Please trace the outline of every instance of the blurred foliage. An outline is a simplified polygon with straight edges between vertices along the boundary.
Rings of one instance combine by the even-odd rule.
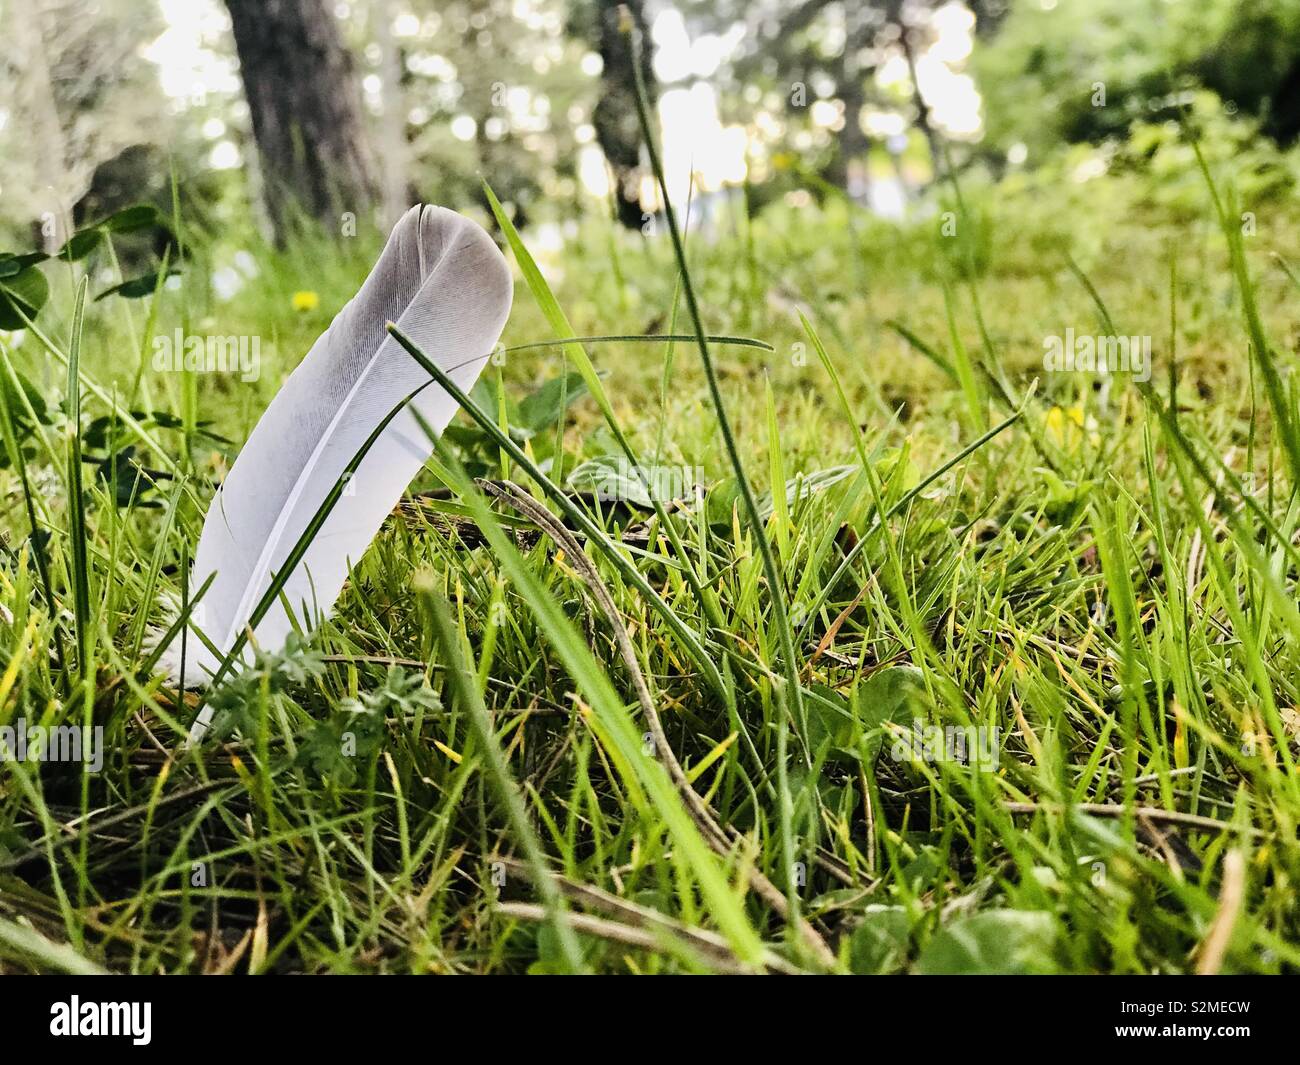
[[[1294,81],[1300,73],[1300,0],[1056,0],[1052,3],[1024,0],[1014,5],[995,37],[975,53],[974,68],[984,99],[985,151],[1003,153],[1022,143],[1036,165],[1061,145],[1123,136],[1134,124],[1172,116],[1198,85],[1213,90],[1235,110],[1259,120],[1270,134],[1287,143],[1300,131]]]
[[[1211,161],[1232,159],[1247,204],[1292,188],[1296,165],[1285,150],[1300,129],[1300,0],[993,0],[965,5],[974,15],[973,54],[943,59],[953,73],[969,67],[982,99],[983,128],[977,140],[940,139],[972,191],[970,223],[946,252],[904,240],[905,254],[929,256],[924,269],[981,270],[994,250],[995,219],[1016,211],[1029,260],[1073,229],[1062,215],[1096,201],[1095,178],[1108,176],[1104,194],[1126,209],[1142,201],[1173,220],[1200,208],[1200,192],[1177,121],[1184,116],[1199,132]],[[279,257],[262,241],[257,157],[220,3],[208,2],[196,42],[226,74],[185,95],[159,81],[167,20],[153,2],[39,0],[0,63],[0,153],[6,160],[0,204],[0,247],[14,249],[0,268],[12,297],[0,293],[0,324],[12,329],[44,299],[39,272],[17,258],[32,248],[54,253],[71,235],[134,204],[151,204],[159,225],[115,236],[94,258],[98,295],[150,293],[169,239],[174,173],[188,247],[221,245],[201,268],[224,277],[215,301],[233,292],[281,308]],[[649,14],[675,16],[679,37],[652,30],[661,52],[690,48],[660,71],[664,92],[708,84],[723,123],[743,129],[749,148],[744,191],[695,186],[693,218],[713,227],[734,210],[751,215],[816,202],[835,213],[843,196],[876,207],[869,191],[896,188],[905,227],[927,229],[955,206],[918,123],[923,107],[905,63],[937,44],[941,24],[970,24],[960,5],[929,0],[678,0]],[[592,27],[599,0],[357,0],[334,7],[355,62],[380,149],[392,135],[387,109],[398,108],[400,142],[391,165],[407,172],[407,197],[471,210],[482,205],[481,180],[487,177],[521,224],[548,224],[547,247],[573,237],[578,219],[609,212],[584,185],[603,165],[595,119],[605,90]],[[340,276],[374,244],[368,225],[361,241],[346,241]],[[40,230],[48,202],[58,201],[52,233]],[[255,294],[243,286],[259,273],[272,288]],[[1103,235],[1072,232],[1075,242],[1099,244]],[[305,233],[294,254],[317,245],[317,235]],[[308,286],[328,296],[330,273]],[[859,231],[871,217],[850,212]]]
[[[845,3],[838,0],[685,0],[680,4],[693,37],[710,34],[732,45],[732,55],[716,74],[727,116],[750,127],[751,134],[765,143],[769,154],[795,153],[829,184],[863,198],[867,179],[854,165],[863,163],[875,147],[878,162],[885,162],[880,136],[870,134],[863,122],[871,111],[900,116],[899,129],[912,129],[912,138],[901,133],[889,147],[894,154],[921,149],[921,101],[908,77],[887,81],[883,76],[890,61],[925,52],[938,38],[933,15],[944,4],[936,0],[879,0],[873,3]],[[817,108],[835,112],[830,121],[818,120]]]
[[[1295,150],[1284,151],[1259,131],[1259,122],[1228,113],[1222,101],[1211,91],[1188,92],[1182,109],[1175,116],[1135,122],[1124,135],[1099,144],[1063,145],[1035,167],[1013,168],[997,181],[989,170],[972,169],[963,180],[975,217],[984,219],[983,229],[1016,238],[997,245],[976,238],[976,258],[981,267],[995,256],[1001,270],[1031,272],[1045,260],[1062,261],[1063,249],[1088,261],[1111,242],[1117,233],[1126,232],[1130,241],[1152,240],[1157,234],[1171,241],[1179,229],[1205,217],[1207,195],[1190,137],[1194,136],[1210,169],[1222,173],[1230,163],[1237,191],[1245,207],[1258,212],[1282,201],[1300,179],[1300,159]],[[1089,217],[1108,220],[1103,226],[1080,224]],[[956,209],[945,197],[943,209]],[[1140,228],[1128,220],[1141,217]]]
[[[141,45],[157,36],[162,22],[157,5],[128,0],[47,0],[29,5],[7,0],[5,7],[5,45],[0,48],[0,157],[4,160],[0,206],[0,243],[30,246],[43,223],[47,240],[57,241],[66,236],[73,204],[90,188],[96,167],[139,141],[143,130],[153,140],[185,142],[187,134],[174,123],[153,66],[140,58]],[[153,180],[166,179],[166,169]],[[131,194],[139,199],[139,186]]]
[[[561,0],[543,0],[525,7],[474,0],[417,1],[386,6],[406,17],[394,42],[402,63],[401,95],[412,165],[410,175],[413,198],[458,205],[482,202],[481,181],[486,176],[500,195],[526,214],[541,199],[552,196],[576,206],[578,190],[575,167],[580,141],[594,136],[588,124],[596,93],[595,80],[581,69],[587,44],[564,35],[566,6]],[[373,41],[361,45],[362,60],[374,71],[383,58]]]

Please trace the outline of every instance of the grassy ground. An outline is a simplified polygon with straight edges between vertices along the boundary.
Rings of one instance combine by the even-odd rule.
[[[1194,213],[1173,216],[1137,199],[1086,206],[1110,178],[1074,194],[1077,213],[1048,235],[1013,202],[982,198],[899,231],[829,206],[778,209],[689,237],[690,274],[707,330],[766,341],[772,349],[711,344],[719,388],[763,524],[755,536],[695,340],[528,347],[556,337],[693,333],[670,241],[626,238],[593,221],[540,267],[550,284],[520,282],[505,355],[473,396],[524,448],[512,458],[498,434],[465,418],[355,571],[334,618],[308,645],[265,660],[218,694],[218,737],[198,751],[178,746],[193,710],[149,670],[148,628],[166,626],[184,595],[180,578],[215,480],[250,429],[277,385],[363,276],[372,247],[262,252],[259,275],[228,305],[203,296],[201,261],[157,301],[90,303],[80,352],[80,420],[66,392],[76,274],[59,266],[43,333],[0,342],[46,404],[43,421],[9,392],[10,419],[27,428],[25,471],[1,469],[0,723],[96,723],[106,730],[104,767],[6,764],[0,771],[0,970],[104,968],[132,972],[390,972],[803,970],[1108,972],[1281,971],[1300,968],[1297,740],[1297,408],[1285,371],[1294,356],[1296,287],[1269,251],[1286,248],[1300,218],[1270,201],[1254,235],[1220,223],[1204,183]],[[176,328],[264,338],[258,382],[136,371],[151,334]],[[1066,331],[1152,336],[1154,392],[1127,378],[1043,372],[1043,339]],[[692,503],[596,502],[568,479],[630,452],[642,465],[697,469],[706,490]],[[80,507],[68,454],[75,441],[91,459],[119,447],[173,478],[127,507],[87,462]],[[155,416],[93,432],[114,404]],[[294,309],[298,290],[317,293],[317,308]],[[30,548],[34,514],[47,576]]]

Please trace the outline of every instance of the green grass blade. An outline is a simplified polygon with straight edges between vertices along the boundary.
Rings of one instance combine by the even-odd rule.
[[[431,586],[420,590],[421,598],[428,609],[438,643],[448,664],[446,678],[462,707],[466,710],[483,755],[488,780],[502,805],[531,870],[535,889],[545,905],[563,955],[570,972],[579,973],[586,969],[577,939],[565,916],[566,907],[549,874],[541,844],[533,829],[517,787],[511,775],[477,684],[465,660],[447,603]]]

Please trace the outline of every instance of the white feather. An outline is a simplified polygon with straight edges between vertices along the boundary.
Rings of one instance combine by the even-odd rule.
[[[192,632],[186,641],[185,682],[203,683],[215,673],[320,505],[377,425],[398,403],[431,379],[385,330],[391,320],[464,389],[469,391],[497,343],[511,306],[512,283],[508,265],[492,240],[475,222],[440,207],[414,207],[397,223],[372,273],[283,385],[253,431],[209,508],[189,583],[194,591],[215,574],[193,621],[222,654],[215,657]],[[409,408],[397,416],[374,443],[282,591],[300,624],[309,630],[330,611],[349,572],[431,453],[431,443]],[[409,404],[438,432],[455,414],[455,401],[432,383]],[[263,649],[280,650],[293,626],[279,600],[255,628],[256,644]],[[179,638],[164,658],[173,668],[179,664]],[[207,728],[206,712],[193,725],[191,742]]]

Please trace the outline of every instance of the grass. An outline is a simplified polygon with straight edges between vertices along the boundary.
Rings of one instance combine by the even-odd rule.
[[[1300,734],[1299,506],[1293,492],[1295,281],[1267,252],[1293,245],[1300,219],[1284,201],[1251,206],[1270,222],[1243,241],[1229,189],[1205,190],[1200,215],[1171,218],[1146,199],[1110,201],[1105,178],[1090,188],[1110,226],[1077,216],[1078,242],[1041,241],[1011,201],[967,193],[951,238],[934,218],[896,229],[828,204],[727,219],[681,243],[614,233],[594,218],[549,259],[505,226],[521,279],[505,350],[353,576],[331,622],[210,694],[214,739],[184,747],[197,698],[180,699],[153,670],[146,629],[165,629],[198,593],[181,579],[215,481],[282,379],[364,274],[373,246],[302,244],[256,254],[260,272],[229,305],[210,302],[201,250],[174,287],[141,301],[87,301],[79,267],[51,265],[52,299],[36,330],[0,338],[6,362],[34,384],[46,411],[7,387],[0,492],[0,725],[92,722],[105,730],[105,763],[0,765],[0,970],[167,972],[1293,971],[1300,967],[1297,739]],[[1149,385],[1042,370],[1043,338],[1069,329],[1153,336],[1155,372]],[[157,374],[146,364],[151,337],[187,328],[264,338],[262,378]],[[595,502],[567,480],[585,462],[702,468],[707,491],[694,503]],[[103,416],[158,486],[120,507],[126,465],[94,466]],[[923,754],[934,725],[997,741],[995,766]],[[538,385],[559,379],[558,418],[533,420]],[[319,293],[317,310],[293,310],[296,290]],[[755,337],[771,350],[704,339]]]

